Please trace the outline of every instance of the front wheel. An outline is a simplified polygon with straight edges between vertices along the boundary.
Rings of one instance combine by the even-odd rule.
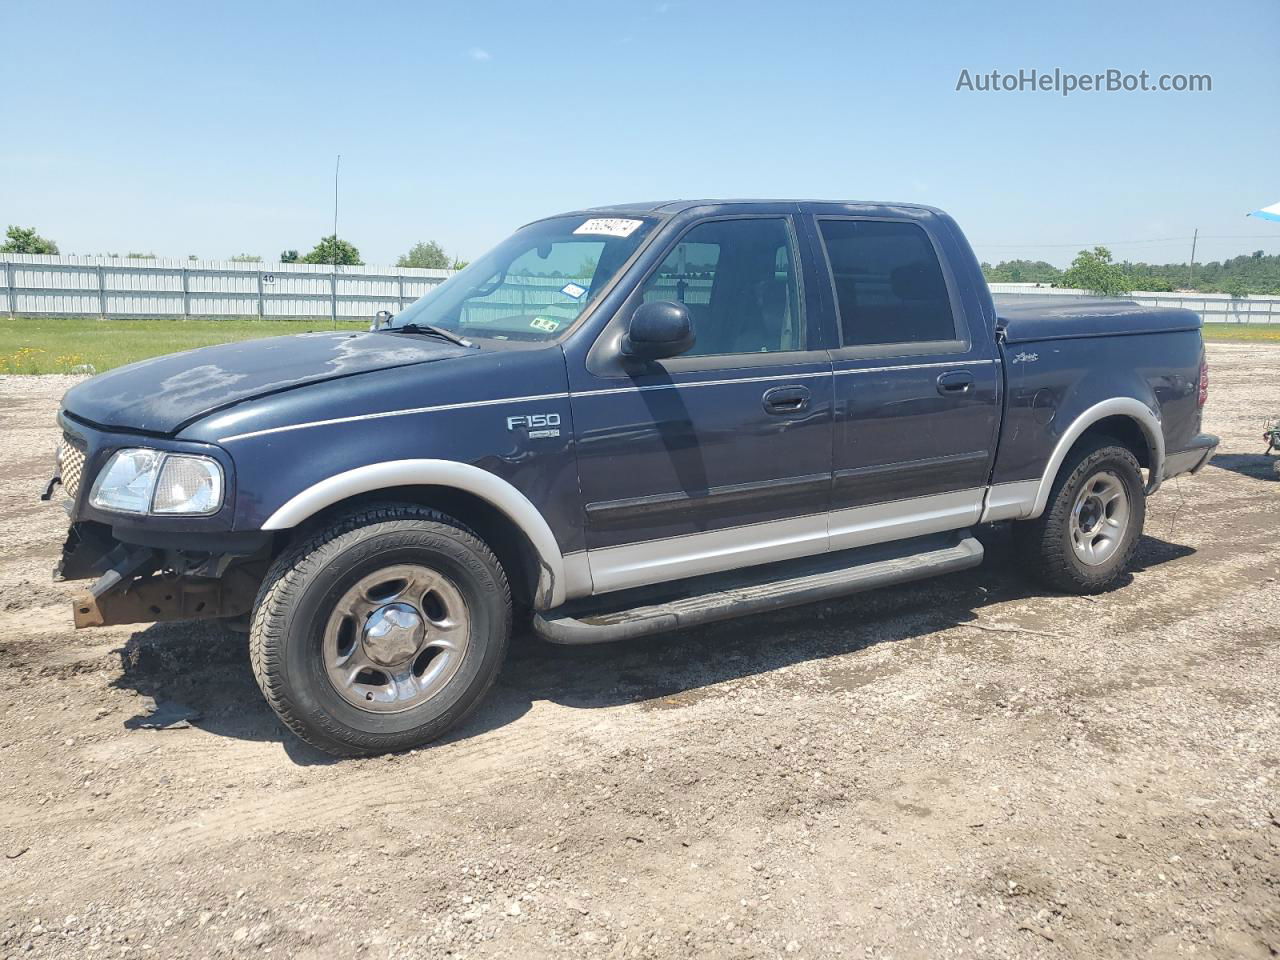
[[[1127,568],[1141,536],[1145,519],[1145,492],[1139,465],[1132,452],[1110,440],[1102,439],[1077,451],[1062,466],[1043,514],[1038,519],[1015,523],[1015,541],[1023,561],[1033,575],[1048,586],[1069,593],[1088,594],[1101,592],[1113,586]]]
[[[440,513],[416,505],[390,504],[367,508],[342,518],[280,557],[271,568],[258,595],[249,639],[253,670],[266,699],[283,722],[302,739],[324,751],[345,757],[405,750],[434,740],[468,714],[490,688],[504,659],[511,627],[510,593],[504,570],[487,545],[468,529]]]

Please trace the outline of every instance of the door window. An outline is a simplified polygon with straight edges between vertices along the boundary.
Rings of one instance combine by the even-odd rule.
[[[689,308],[697,343],[685,356],[697,356],[794,351],[803,349],[805,336],[794,250],[787,221],[781,218],[755,218],[705,222],[688,231],[646,283],[642,294],[645,302],[668,300],[682,302]]]
[[[917,223],[863,220],[819,220],[819,225],[830,265],[839,312],[843,346],[951,341],[957,338],[955,322],[940,264],[927,234]]]

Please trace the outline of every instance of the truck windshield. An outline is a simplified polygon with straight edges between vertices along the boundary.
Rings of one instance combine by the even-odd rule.
[[[656,220],[644,217],[592,217],[586,215],[547,219],[525,227],[393,317],[390,330],[411,325],[440,327],[470,338],[541,341],[553,340],[567,330],[619,271],[654,227]]]

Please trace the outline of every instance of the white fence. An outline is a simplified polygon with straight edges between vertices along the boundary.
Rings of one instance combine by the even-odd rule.
[[[15,315],[55,315],[117,317],[329,317],[369,319],[380,310],[399,311],[451,275],[452,271],[363,265],[335,267],[315,264],[0,254],[0,313]]]
[[[1253,323],[1280,323],[1280,298],[1263,296],[1233,297],[1226,294],[1193,294],[1150,292],[1134,292],[1121,297],[1143,305],[1185,308],[1198,313],[1204,322]],[[1015,295],[1042,295],[1083,299],[1094,295],[1082,290],[1045,287],[1022,283],[991,283],[990,288],[996,296]]]
[[[363,265],[336,267],[312,264],[0,254],[0,314],[17,315],[129,317],[329,317],[371,319],[379,310],[399,311],[451,275],[452,271]],[[1236,298],[1223,294],[1193,294],[1136,292],[1126,297],[1145,305],[1184,307],[1199,313],[1206,322],[1280,323],[1280,298],[1255,296]],[[528,278],[520,292],[520,309],[550,302],[563,278]],[[1041,295],[1079,298],[1089,296],[1085,291],[996,282],[990,286],[996,295]],[[508,303],[484,304],[497,310]],[[505,287],[501,299],[513,296]]]

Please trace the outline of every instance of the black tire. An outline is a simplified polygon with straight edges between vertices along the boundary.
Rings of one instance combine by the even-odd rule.
[[[418,505],[390,503],[368,506],[342,517],[282,554],[271,566],[256,598],[250,634],[250,654],[255,677],[270,706],[293,733],[320,750],[339,756],[371,755],[410,749],[436,739],[469,714],[492,686],[505,657],[511,629],[511,598],[505,571],[491,550],[475,534],[451,517]],[[425,701],[395,713],[373,713],[354,706],[338,692],[326,670],[323,650],[325,627],[343,594],[364,577],[397,563],[425,565],[445,575],[464,601],[469,624],[467,644],[455,672],[440,691]]]
[[[1015,543],[1024,566],[1033,577],[1053,589],[1072,594],[1092,594],[1102,592],[1114,586],[1128,566],[1141,536],[1145,519],[1145,489],[1138,462],[1132,452],[1112,439],[1103,437],[1075,448],[1061,466],[1043,513],[1038,519],[1014,523]],[[1110,554],[1100,564],[1090,564],[1083,561],[1073,545],[1071,522],[1072,512],[1086,484],[1105,473],[1117,478],[1123,486],[1127,500],[1128,516],[1124,531]]]

